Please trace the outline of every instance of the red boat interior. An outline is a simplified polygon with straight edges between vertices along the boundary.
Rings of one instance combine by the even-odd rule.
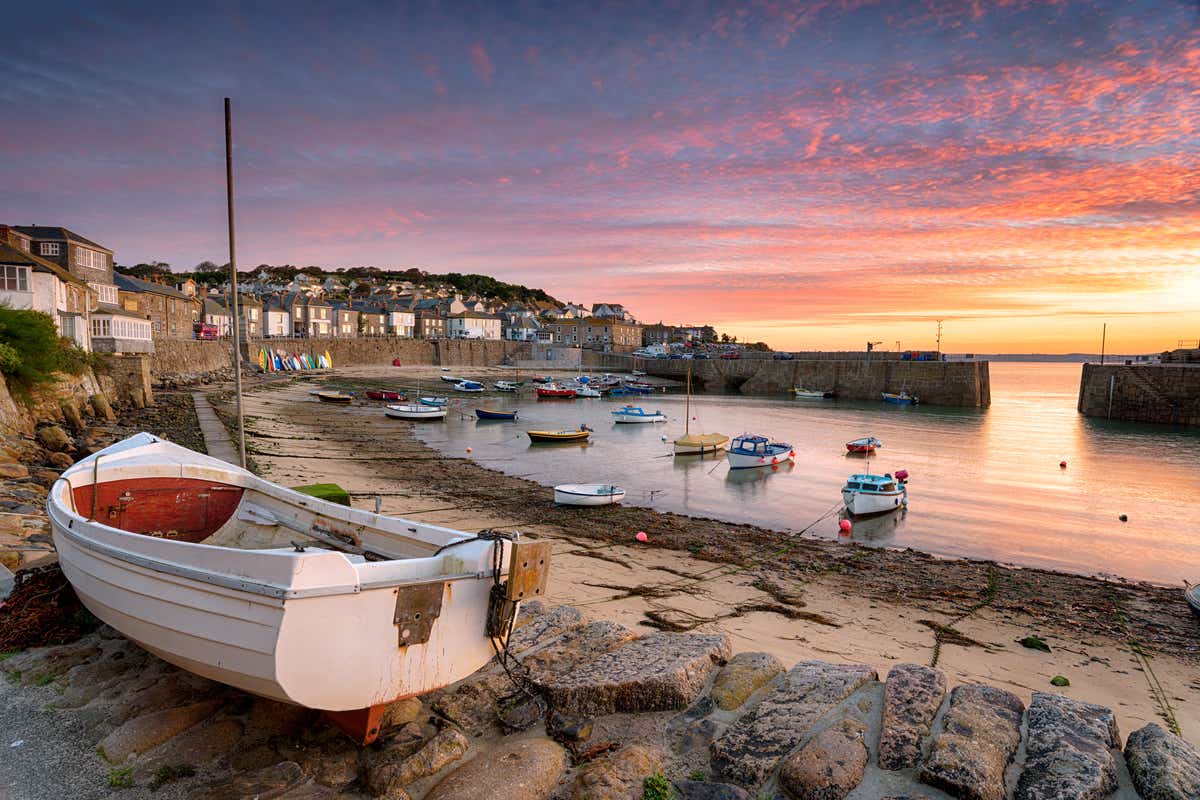
[[[86,518],[129,532],[196,543],[206,539],[228,521],[235,511],[243,496],[243,488],[195,478],[164,477],[160,478],[138,478],[101,482],[97,493],[91,484],[74,488],[73,495],[76,512]]]

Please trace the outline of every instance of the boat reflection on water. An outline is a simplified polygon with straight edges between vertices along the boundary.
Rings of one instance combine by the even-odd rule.
[[[764,482],[774,475],[782,473],[789,474],[795,469],[794,463],[789,460],[780,463],[753,469],[730,469],[726,474],[725,480],[727,484],[751,484]]]
[[[839,534],[838,538],[842,541],[867,542],[874,544],[878,544],[894,538],[905,518],[907,513],[907,507],[902,507],[898,510],[888,513],[865,517],[856,517],[847,513],[844,508],[837,517],[838,521],[847,519],[851,521],[852,527],[849,535]]]

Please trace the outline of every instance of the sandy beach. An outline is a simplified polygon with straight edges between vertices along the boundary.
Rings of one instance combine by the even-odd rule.
[[[883,672],[896,663],[937,664],[953,683],[985,682],[1009,689],[1027,701],[1032,691],[1049,689],[1054,676],[1068,677],[1071,686],[1057,690],[1074,698],[1113,707],[1123,733],[1153,721],[1177,726],[1185,738],[1200,737],[1200,630],[1175,588],[1116,582],[973,561],[939,559],[911,550],[884,550],[788,536],[774,531],[635,508],[555,509],[550,489],[430,450],[412,435],[412,424],[384,419],[379,403],[330,408],[308,394],[320,380],[336,386],[416,385],[431,393],[441,371],[434,367],[340,369],[323,379],[271,379],[248,387],[245,405],[248,453],[263,476],[285,485],[335,481],[351,492],[356,506],[373,509],[377,496],[384,512],[472,531],[488,528],[515,530],[555,542],[549,602],[573,604],[593,617],[613,620],[638,630],[660,629],[728,632],[736,650],[763,650],[790,664],[809,658],[869,664]],[[496,377],[510,369],[459,368],[466,377]],[[1048,653],[1018,643],[1027,636],[1040,636],[1051,649]],[[649,533],[647,545],[633,541],[637,530]],[[219,394],[218,407],[228,409],[228,394]]]

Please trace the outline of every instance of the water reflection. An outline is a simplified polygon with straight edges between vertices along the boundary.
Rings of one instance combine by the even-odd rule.
[[[651,404],[670,416],[669,424],[615,425],[610,413],[629,398],[553,403],[490,396],[477,402],[491,407],[520,408],[520,421],[510,426],[477,424],[469,407],[466,417],[416,431],[430,445],[458,455],[469,445],[488,465],[547,484],[568,482],[621,484],[628,490],[627,503],[785,530],[812,527],[809,534],[837,539],[837,520],[830,512],[849,473],[909,471],[910,510],[887,518],[856,521],[851,540],[1084,572],[1103,571],[1169,583],[1200,576],[1200,508],[1195,453],[1200,444],[1200,431],[1081,418],[1075,410],[1079,365],[992,363],[993,405],[988,409],[962,409],[833,400],[818,403],[779,398],[701,395],[693,399],[694,428],[733,436],[750,431],[793,443],[798,454],[796,466],[729,471],[724,456],[673,457],[670,442],[685,431],[683,396],[657,394]],[[589,444],[528,445],[525,430],[576,428],[582,423],[595,429]],[[845,442],[873,435],[885,444],[874,456],[848,454]]]

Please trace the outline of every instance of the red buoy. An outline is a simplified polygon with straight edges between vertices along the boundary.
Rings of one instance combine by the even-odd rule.
[[[1060,460],[1059,465],[1061,469],[1066,469],[1067,467],[1067,462],[1065,459],[1061,461]]]
[[[852,523],[847,519],[842,519],[839,523],[840,532],[847,533],[851,532],[852,528]]]

